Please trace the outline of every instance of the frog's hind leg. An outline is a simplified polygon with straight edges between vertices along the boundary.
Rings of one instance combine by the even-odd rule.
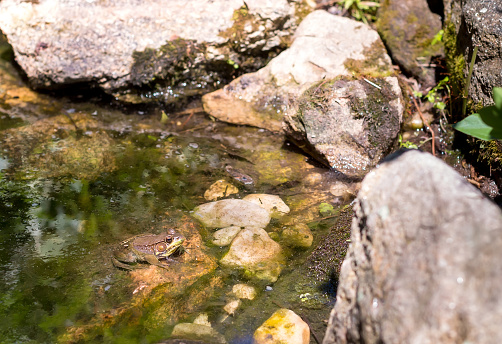
[[[163,264],[158,258],[153,255],[146,255],[144,258],[146,262],[147,262],[151,265],[157,266],[165,269],[169,269],[169,267],[167,264]]]
[[[116,267],[123,270],[132,271],[138,269],[145,268],[147,267],[141,266],[138,264],[132,265],[121,262],[115,258],[112,258],[112,264]]]

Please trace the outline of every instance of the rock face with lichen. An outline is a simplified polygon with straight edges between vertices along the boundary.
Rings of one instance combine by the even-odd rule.
[[[469,98],[476,103],[480,102],[484,105],[493,104],[492,93],[493,87],[502,87],[502,51],[500,44],[502,37],[502,17],[500,1],[454,0],[444,0],[445,14],[445,42],[447,65],[457,87],[466,87],[463,78],[467,78],[469,65],[475,46],[479,46],[469,89]]]
[[[391,76],[384,78],[371,78],[371,84],[365,80],[350,80],[344,79],[332,80],[313,86],[302,95],[288,110],[285,117],[285,128],[287,136],[304,150],[321,162],[337,171],[341,172],[348,176],[357,178],[365,175],[371,167],[375,166],[389,150],[400,129],[403,109],[401,91],[396,78]]]
[[[435,35],[441,30],[442,24],[440,15],[433,13],[430,8],[427,0],[386,0],[381,3],[378,13],[377,27],[380,34],[395,61],[400,65],[404,72],[412,75],[418,79],[425,87],[434,86],[436,82],[434,69],[428,66],[434,56],[442,55],[442,44],[440,40],[434,40]]]
[[[284,0],[270,2],[263,0],[253,1],[246,4],[239,0],[195,1],[182,2],[176,1],[144,0],[124,3],[120,1],[75,2],[42,0],[38,1],[5,0],[0,3],[0,29],[4,32],[14,49],[16,61],[26,73],[32,85],[37,88],[52,89],[64,87],[70,84],[90,83],[123,100],[136,103],[157,100],[169,103],[185,95],[202,94],[235,76],[235,71],[256,70],[268,59],[286,46],[298,20],[295,14],[297,3]]]
[[[392,74],[391,61],[377,33],[365,24],[346,18],[332,15],[324,11],[315,11],[307,16],[297,29],[292,46],[272,60],[268,65],[257,72],[243,75],[222,89],[203,96],[204,110],[218,119],[232,123],[250,125],[278,132],[282,131],[282,124],[284,113],[290,101],[296,98],[315,83],[325,79],[330,79],[342,76],[359,78],[363,75],[367,77],[384,77]]]
[[[500,296],[502,289],[502,213],[499,207],[490,201],[445,163],[429,154],[412,149],[392,156],[364,178],[355,203],[350,245],[341,269],[336,301],[323,343],[328,344],[339,343],[502,343],[502,300]]]

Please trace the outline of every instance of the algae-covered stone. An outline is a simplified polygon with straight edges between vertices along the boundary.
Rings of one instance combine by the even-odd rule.
[[[273,282],[276,281],[282,269],[283,259],[282,250],[279,244],[272,240],[264,229],[256,227],[247,227],[241,230],[232,242],[229,250],[219,262],[226,267],[244,270],[246,275],[262,280]]]
[[[193,340],[200,340],[204,341],[208,343],[223,344],[227,343],[223,335],[219,333],[214,329],[212,327],[200,324],[190,323],[178,323],[174,328],[171,334],[171,337],[176,338],[186,339]]]
[[[232,226],[230,227],[222,228],[214,233],[212,242],[214,245],[221,246],[226,246],[230,244],[235,237],[242,229],[242,227],[236,226]]]
[[[319,84],[313,86],[291,105],[285,116],[285,129],[289,138],[305,151],[321,162],[335,170],[351,177],[360,178],[379,162],[390,149],[399,133],[403,110],[401,90],[396,77],[362,79],[360,80],[340,79],[326,80]]]
[[[238,226],[242,227],[251,226],[256,226],[262,228],[266,227],[270,221],[270,215],[266,210],[253,203],[235,199],[227,199],[229,200],[224,200],[202,204],[194,209],[192,216],[201,222],[205,226],[209,228],[221,228],[233,226]]]
[[[389,50],[393,58],[407,74],[411,74],[415,77],[426,87],[434,86],[436,82],[435,77],[435,69],[428,66],[431,62],[431,58],[443,55],[443,46],[440,39],[434,39],[436,34],[438,34],[442,27],[441,16],[432,12],[429,7],[427,0],[385,0],[382,4],[377,13],[377,29]]]
[[[255,73],[246,74],[233,81],[222,89],[202,96],[205,111],[218,119],[232,123],[251,125],[277,132],[282,131],[282,121],[289,102],[317,82],[342,76],[361,76],[384,77],[393,73],[390,59],[377,32],[361,22],[338,16],[332,15],[325,11],[315,11],[304,19],[296,31],[292,46],[270,61],[268,65]]]
[[[55,89],[68,84],[89,83],[125,101],[136,102],[162,101],[167,103],[179,101],[180,97],[201,94],[216,87],[244,69],[255,70],[264,65],[267,60],[287,45],[297,24],[294,5],[290,1],[282,0],[273,1],[257,0],[246,3],[240,0],[194,1],[164,0],[122,1],[115,0],[101,1],[67,1],[63,0],[43,1],[3,0],[0,4],[0,30],[5,34],[12,45],[17,63],[25,72],[34,88]]]
[[[310,333],[309,326],[294,312],[288,309],[279,309],[256,330],[253,337],[254,341],[253,344],[278,344],[282,343],[295,344],[308,344],[310,341]]]
[[[272,215],[281,215],[289,213],[290,209],[279,196],[275,195],[265,194],[251,194],[244,197],[243,200],[259,205],[261,208],[265,209]]]
[[[308,226],[302,223],[300,223],[293,226],[284,229],[282,233],[282,237],[285,243],[290,246],[294,247],[307,248],[311,246],[313,241],[313,236]]]
[[[238,193],[239,191],[235,186],[224,180],[218,180],[210,186],[210,187],[204,194],[204,198],[209,201],[214,201],[219,198],[223,198],[229,196],[229,195]]]

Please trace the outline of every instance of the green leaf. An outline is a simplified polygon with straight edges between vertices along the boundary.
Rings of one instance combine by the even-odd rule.
[[[459,131],[469,135],[486,141],[490,140],[495,139],[491,134],[493,127],[486,124],[481,118],[480,114],[475,113],[467,117],[461,121],[453,125],[454,128]]]
[[[495,103],[495,107],[501,111],[502,113],[502,88],[496,87],[494,87],[493,90],[493,98]]]

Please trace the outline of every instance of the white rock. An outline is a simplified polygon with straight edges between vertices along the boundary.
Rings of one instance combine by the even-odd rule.
[[[265,209],[272,215],[279,213],[280,214],[286,214],[290,212],[290,209],[279,196],[275,195],[265,194],[251,194],[244,197],[243,200],[254,203],[258,205],[262,208]]]
[[[240,299],[234,299],[229,301],[228,301],[226,305],[223,307],[224,311],[230,315],[234,315],[236,311],[240,306],[242,302]]]
[[[286,309],[279,309],[256,330],[253,337],[254,341],[254,344],[277,344],[281,343],[296,344],[308,344],[310,341],[310,333],[308,325],[295,313],[293,311]]]
[[[246,227],[234,238],[228,252],[220,261],[223,266],[233,268],[243,269],[248,276],[258,278],[258,279],[272,282],[276,281],[282,269],[283,259],[282,250],[279,244],[272,240],[264,229],[256,227]]]
[[[212,243],[218,246],[226,246],[230,244],[235,237],[242,229],[242,227],[236,226],[230,226],[232,227],[227,227],[219,230],[214,233]]]
[[[239,227],[254,226],[262,228],[267,226],[270,220],[270,215],[266,210],[253,203],[236,199],[227,199],[229,200],[224,200],[202,204],[194,209],[192,216],[202,222],[203,225],[209,228],[223,228],[233,226],[241,226]]]

